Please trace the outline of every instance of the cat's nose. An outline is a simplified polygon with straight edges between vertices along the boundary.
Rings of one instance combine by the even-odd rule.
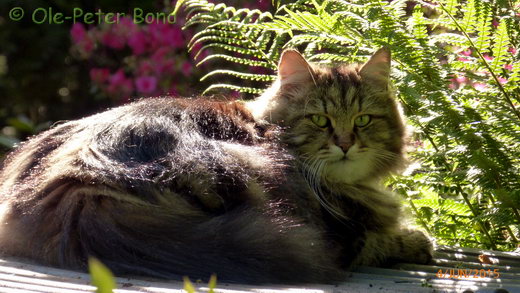
[[[340,136],[336,135],[334,137],[334,141],[337,146],[346,154],[350,148],[354,143],[354,135],[349,134],[349,135]]]
[[[346,154],[352,145],[352,143],[342,143],[337,145],[339,146],[337,147],[340,147],[345,154]]]

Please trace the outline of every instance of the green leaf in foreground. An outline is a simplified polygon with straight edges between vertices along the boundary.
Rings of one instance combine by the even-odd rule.
[[[187,276],[183,277],[184,285],[183,290],[187,292],[188,293],[197,293],[197,292],[193,284]],[[214,293],[216,288],[217,282],[217,278],[215,274],[212,274],[208,283],[208,293]]]
[[[91,278],[92,285],[97,286],[96,293],[112,293],[116,287],[116,283],[113,275],[111,271],[103,264],[98,260],[94,258],[89,258],[88,264],[89,266],[89,271]]]
[[[213,274],[213,276],[212,274],[208,283],[209,290],[208,293],[214,293],[214,289],[216,288],[217,280],[217,278],[215,274]]]
[[[188,293],[196,293],[195,287],[194,286],[188,277],[183,277],[184,283],[184,287],[183,289]]]

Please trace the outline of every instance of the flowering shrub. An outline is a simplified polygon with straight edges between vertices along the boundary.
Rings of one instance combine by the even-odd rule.
[[[158,21],[149,24],[141,25],[135,24],[130,17],[123,17],[119,23],[98,25],[88,28],[80,23],[75,23],[72,27],[70,32],[73,43],[73,51],[78,57],[89,61],[92,66],[90,70],[90,77],[95,88],[104,94],[114,99],[125,101],[133,97],[162,95],[166,94],[175,95],[179,93],[189,94],[190,85],[198,79],[197,75],[192,76],[194,68],[186,51],[186,41],[191,33],[182,31],[179,25],[165,23]]]
[[[80,23],[75,23],[70,30],[71,38],[73,43],[72,50],[76,57],[87,61],[91,64],[90,77],[95,90],[113,99],[124,102],[136,97],[166,95],[177,95],[188,96],[195,93],[201,75],[193,63],[204,59],[207,55],[207,49],[198,55],[195,61],[193,58],[201,48],[201,44],[196,44],[192,49],[190,54],[187,49],[188,41],[194,36],[191,30],[181,30],[183,23],[171,24],[158,19],[154,22],[140,25],[134,23],[130,16],[120,17],[120,22],[114,24],[104,23],[100,25],[88,27]],[[260,0],[242,4],[249,8],[267,10],[271,8],[271,0]],[[241,2],[237,0],[228,2]]]
[[[485,83],[476,81],[468,77],[467,77],[465,73],[461,73],[454,76],[450,81],[449,87],[452,89],[460,89],[466,86],[472,87],[478,91],[485,91],[490,87]],[[469,48],[459,51],[457,61],[463,62],[469,65],[476,59],[479,58],[477,54]],[[497,79],[502,85],[507,83],[509,81],[507,76],[512,75],[513,65],[509,63],[503,65],[502,75],[497,76]],[[490,77],[490,72],[486,70],[480,71],[469,71],[473,74],[477,76],[485,76],[488,80]],[[509,53],[514,57],[517,53],[517,49],[511,46],[507,51]],[[483,54],[483,58],[488,62],[492,62],[494,59],[494,57],[487,54]],[[493,26],[499,26],[497,24],[494,23]]]

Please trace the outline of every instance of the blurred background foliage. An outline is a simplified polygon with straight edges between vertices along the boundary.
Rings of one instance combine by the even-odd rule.
[[[310,60],[323,63],[346,62],[362,62],[377,48],[388,45],[393,53],[393,77],[398,95],[415,130],[411,155],[414,163],[405,175],[392,178],[388,183],[403,196],[417,223],[427,230],[442,244],[510,250],[516,248],[519,242],[520,208],[520,85],[519,38],[520,0],[451,0],[429,1],[339,0],[251,1],[229,0],[222,3],[215,1],[187,0],[178,12],[176,25],[162,21],[137,24],[124,16],[117,24],[72,22],[35,24],[29,16],[35,9],[44,8],[71,16],[75,7],[86,12],[123,13],[130,16],[135,7],[147,14],[170,13],[178,3],[158,0],[140,1],[109,0],[105,1],[14,1],[0,1],[0,159],[19,142],[49,127],[57,121],[75,119],[145,96],[169,95],[192,96],[205,91],[233,98],[242,97],[249,98],[262,91],[274,77],[277,60],[283,48],[296,47]],[[21,22],[9,19],[10,9],[20,6],[26,13]]]
[[[169,94],[187,96],[200,94],[204,88],[199,81],[203,71],[195,66],[197,62],[186,49],[187,42],[193,34],[192,30],[181,31],[182,19],[176,24],[171,24],[159,17],[150,18],[144,23],[135,24],[131,17],[135,8],[141,9],[144,14],[150,13],[155,16],[161,13],[169,15],[173,9],[171,2],[162,0],[129,1],[121,0],[96,1],[78,0],[67,1],[55,0],[14,1],[3,0],[0,4],[0,160],[17,143],[49,127],[57,121],[75,119],[145,96]],[[124,13],[117,24],[102,23],[88,24],[67,20],[60,24],[45,22],[39,25],[32,20],[32,13],[38,8],[50,9],[54,15],[61,13],[65,16],[72,16],[74,9],[80,8],[83,12]],[[25,13],[21,21],[10,20],[9,11],[15,7],[22,7]],[[251,8],[269,9],[271,5],[269,1],[248,1]],[[236,0],[228,3],[246,5],[247,3]]]

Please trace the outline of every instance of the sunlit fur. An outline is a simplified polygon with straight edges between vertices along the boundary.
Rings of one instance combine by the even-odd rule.
[[[339,182],[353,184],[370,182],[383,177],[403,166],[403,150],[405,142],[405,126],[392,92],[388,88],[380,89],[374,88],[368,83],[364,82],[358,74],[359,66],[345,66],[330,68],[314,66],[314,81],[284,90],[279,88],[277,94],[262,97],[262,99],[276,101],[262,113],[257,112],[257,116],[277,122],[288,129],[284,134],[285,140],[301,159],[310,161],[317,167],[323,163],[321,178],[328,184]],[[334,136],[339,137],[354,136],[354,144],[346,154],[337,146]],[[312,114],[326,115],[332,122],[332,128],[324,129],[317,126],[310,119]],[[355,118],[363,114],[370,114],[372,119],[368,126],[360,128],[354,126]]]
[[[379,180],[402,165],[405,128],[396,103],[385,83],[362,75],[359,66],[322,67],[308,64],[299,54],[290,51],[283,56],[305,69],[288,67],[281,61],[279,78],[263,95],[253,102],[163,98],[145,99],[82,119],[57,125],[23,143],[7,156],[0,171],[0,253],[26,257],[45,264],[85,270],[88,256],[97,257],[118,275],[135,274],[178,279],[186,275],[195,278],[206,278],[215,272],[221,281],[252,283],[336,283],[346,279],[346,270],[356,265],[380,265],[389,261],[403,260],[426,264],[431,258],[432,247],[428,238],[421,232],[408,229],[401,218],[399,201],[394,194],[379,186]],[[331,125],[324,128],[314,124],[310,118],[314,113],[330,118]],[[371,123],[362,128],[353,127],[355,118],[362,114],[372,115]]]

